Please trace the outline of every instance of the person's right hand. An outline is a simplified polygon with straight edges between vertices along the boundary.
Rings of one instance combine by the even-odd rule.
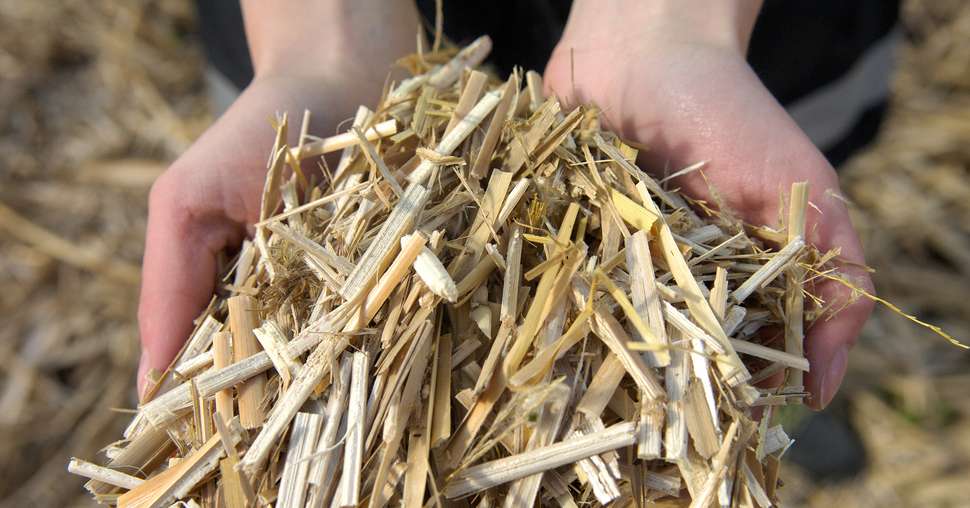
[[[289,112],[293,144],[304,109],[311,110],[313,120],[310,132],[325,135],[333,132],[338,122],[351,117],[358,104],[375,103],[392,63],[413,47],[417,13],[410,2],[356,1],[345,0],[319,2],[242,2],[256,77],[227,111],[153,184],[149,199],[149,213],[138,315],[142,353],[138,374],[139,395],[143,398],[148,385],[145,375],[152,370],[162,373],[169,365],[194,327],[192,321],[208,303],[215,287],[217,254],[224,249],[237,246],[247,233],[247,227],[257,221],[266,172],[266,163],[275,135],[269,121],[278,113]],[[396,30],[367,30],[368,24],[388,16],[394,17]]]

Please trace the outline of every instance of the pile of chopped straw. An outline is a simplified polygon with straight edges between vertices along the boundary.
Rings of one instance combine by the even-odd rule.
[[[296,146],[287,145],[288,118],[279,117],[262,202],[262,218],[172,368],[158,377],[152,399],[141,406],[121,441],[108,447],[105,467],[73,458],[70,471],[92,478],[86,488],[100,501],[127,506],[167,506],[179,500],[194,506],[435,506],[450,500],[483,506],[592,505],[653,501],[695,506],[723,505],[768,506],[777,502],[779,458],[791,443],[781,427],[768,425],[774,407],[803,400],[802,373],[810,368],[802,352],[803,329],[820,311],[804,302],[804,275],[830,259],[803,242],[807,186],[794,184],[785,229],[754,228],[683,197],[635,166],[637,151],[600,127],[598,111],[587,106],[564,112],[556,99],[543,97],[539,75],[515,73],[503,82],[477,69],[491,46],[484,37],[458,53],[437,52],[407,59],[416,75],[389,89],[374,112],[361,106],[348,132],[321,140],[306,133],[307,115]],[[322,184],[307,169],[340,152]],[[759,381],[782,377],[782,385],[768,389],[754,388]]]

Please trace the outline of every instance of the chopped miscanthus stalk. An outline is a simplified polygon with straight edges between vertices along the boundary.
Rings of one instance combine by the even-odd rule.
[[[73,459],[69,470],[86,478],[93,495],[126,506],[158,506],[211,500],[220,491],[228,507],[277,502],[277,506],[433,506],[471,495],[475,503],[510,506],[555,500],[564,505],[634,505],[645,488],[651,501],[709,506],[715,498],[731,503],[731,492],[760,505],[777,503],[777,461],[792,442],[780,427],[755,424],[755,412],[804,399],[800,373],[810,369],[801,345],[807,325],[820,314],[805,309],[808,275],[830,271],[826,258],[805,242],[806,186],[794,184],[787,230],[768,243],[726,212],[691,209],[686,198],[636,165],[637,150],[602,128],[597,109],[585,106],[569,109],[543,92],[540,74],[515,74],[503,80],[478,68],[492,44],[483,37],[462,51],[436,50],[409,61],[419,74],[387,89],[381,104],[359,109],[351,128],[335,137],[315,138],[305,115],[297,145],[287,145],[287,114],[278,118],[254,241],[245,245],[185,348],[139,411],[104,467]],[[333,177],[315,188],[298,169],[335,150],[341,153]],[[759,392],[751,383],[784,372],[788,386]],[[761,338],[763,329],[783,330],[783,340]]]

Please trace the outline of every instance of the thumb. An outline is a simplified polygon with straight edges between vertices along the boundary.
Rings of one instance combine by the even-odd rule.
[[[152,387],[150,372],[160,373],[167,369],[193,329],[193,320],[207,305],[212,294],[216,278],[217,254],[228,245],[238,243],[244,232],[242,226],[231,221],[224,214],[205,206],[194,206],[192,197],[196,192],[180,178],[178,173],[169,171],[157,180],[151,191],[138,316],[142,352],[137,378],[139,398],[143,400]]]

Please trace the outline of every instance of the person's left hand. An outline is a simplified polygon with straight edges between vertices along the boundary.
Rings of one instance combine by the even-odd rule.
[[[564,34],[548,64],[544,76],[547,89],[570,104],[592,102],[603,110],[607,127],[650,148],[643,160],[654,171],[668,164],[675,170],[705,159],[704,175],[695,172],[677,180],[676,184],[694,198],[709,199],[709,183],[726,205],[749,224],[779,225],[779,197],[788,193],[793,182],[807,181],[810,185],[806,238],[823,252],[837,247],[841,252],[839,270],[868,292],[873,285],[863,267],[862,249],[839,193],[839,183],[834,169],[760,82],[743,57],[751,27],[718,21],[731,18],[699,9],[696,20],[687,8],[656,9],[619,6],[625,2],[593,2],[577,0]],[[851,301],[852,291],[833,281],[817,282],[814,292],[841,312],[818,320],[808,332],[804,346],[812,368],[804,380],[812,395],[809,404],[818,409],[830,403],[845,373],[848,351],[871,311],[872,303],[866,299]],[[651,6],[666,2],[657,0]]]

